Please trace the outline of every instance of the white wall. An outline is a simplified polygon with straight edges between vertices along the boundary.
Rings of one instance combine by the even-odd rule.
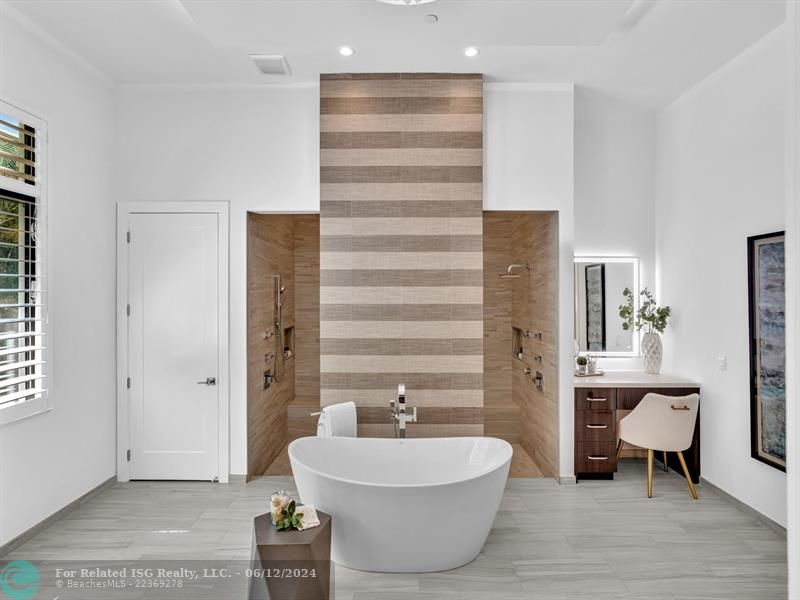
[[[319,92],[316,86],[280,87],[255,86],[220,88],[196,87],[123,87],[119,88],[116,201],[186,201],[213,200],[230,202],[230,426],[231,474],[246,474],[246,214],[247,210],[297,212],[319,210]]]
[[[46,283],[49,304],[48,345],[52,347],[49,384],[54,410],[0,427],[0,546],[115,474],[114,247],[114,209],[111,175],[112,138],[114,130],[114,91],[109,82],[43,39],[0,6],[0,98],[48,121],[49,147],[44,166],[49,214],[49,279]]]
[[[786,37],[787,73],[787,101],[786,171],[787,269],[787,459],[789,466],[787,473],[788,498],[787,503],[788,588],[789,598],[800,598],[800,474],[797,469],[800,464],[800,405],[797,401],[800,379],[800,6],[793,0],[787,0]]]
[[[674,315],[664,337],[665,370],[698,379],[702,385],[701,426],[703,477],[779,523],[786,524],[786,475],[750,457],[749,369],[746,237],[784,229],[784,138],[785,62],[782,28],[773,32],[667,107],[658,117],[656,231],[656,247],[659,300],[671,306]],[[728,356],[728,371],[719,370],[717,356]]]
[[[554,85],[487,85],[484,102],[484,209],[489,210],[551,210],[559,212],[559,358],[559,468],[561,477],[572,477],[574,473],[574,425],[573,372],[574,304],[573,281],[574,229],[573,221],[574,189],[574,93],[572,85]]]
[[[654,289],[655,281],[654,179],[655,175],[655,113],[630,104],[592,89],[577,86],[575,98],[575,254],[586,256],[637,256],[640,260],[640,286]],[[600,358],[599,367],[615,370],[638,370],[642,368],[640,358]]]

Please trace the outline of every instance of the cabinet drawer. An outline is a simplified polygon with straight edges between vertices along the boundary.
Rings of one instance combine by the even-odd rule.
[[[575,388],[575,410],[613,410],[616,408],[617,388]]]
[[[580,442],[576,444],[575,467],[576,473],[610,473],[616,471],[616,445],[614,441],[607,442]]]
[[[667,396],[685,396],[694,393],[699,393],[698,388],[618,388],[617,401],[617,408],[621,410],[631,410],[635,408],[644,396],[648,393],[655,393]]]
[[[616,442],[616,427],[615,412],[611,410],[578,410],[575,414],[576,423],[575,438],[577,442],[589,442],[593,441]]]

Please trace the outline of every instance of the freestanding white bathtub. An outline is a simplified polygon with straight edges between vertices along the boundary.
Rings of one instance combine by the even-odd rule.
[[[332,515],[332,560],[338,564],[357,570],[385,572],[428,572],[452,569],[472,561],[481,551],[497,513],[507,479],[512,453],[511,445],[497,438],[432,438],[402,439],[305,437],[289,444],[289,457],[301,501]]]

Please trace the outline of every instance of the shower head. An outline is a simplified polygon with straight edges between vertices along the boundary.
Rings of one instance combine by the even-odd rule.
[[[513,264],[509,265],[506,273],[500,275],[499,277],[505,279],[511,279],[520,278],[522,275],[512,273],[516,269],[523,269],[530,270],[529,264]]]
[[[286,288],[286,286],[285,285],[281,285],[279,289],[279,293],[282,294],[285,292]]]

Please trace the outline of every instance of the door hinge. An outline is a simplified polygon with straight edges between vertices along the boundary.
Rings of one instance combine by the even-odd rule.
[[[128,304],[126,306],[126,312],[127,316],[130,316],[131,314],[131,306],[132,305]]]
[[[128,463],[129,462],[131,461],[131,451],[132,450],[128,449],[126,455]]]
[[[126,233],[126,240],[130,245],[131,239],[131,233],[132,232],[128,231]]]
[[[131,379],[129,376],[126,381],[126,385],[129,390],[131,387]]]

